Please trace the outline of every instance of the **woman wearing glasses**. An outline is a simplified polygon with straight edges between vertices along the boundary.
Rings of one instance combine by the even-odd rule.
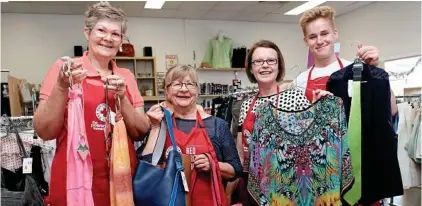
[[[174,133],[178,151],[186,155],[190,155],[192,162],[192,174],[197,173],[197,178],[194,186],[190,185],[189,192],[191,197],[191,206],[209,206],[216,205],[215,200],[219,195],[222,205],[227,205],[224,189],[224,185],[229,181],[233,181],[241,172],[241,165],[236,149],[234,139],[226,122],[218,117],[212,116],[198,109],[196,104],[199,92],[197,75],[195,70],[192,66],[176,65],[168,70],[164,79],[166,101],[171,104],[171,108],[166,108],[173,111]],[[160,128],[160,123],[164,116],[161,106],[157,104],[151,107],[147,114],[150,118],[151,122],[151,130],[145,147],[142,152],[142,158],[146,161],[151,161],[152,153],[155,146]],[[217,190],[213,192],[210,176],[213,164],[218,174],[218,181],[215,185]],[[168,135],[163,152],[163,161],[172,147]]]
[[[246,73],[251,83],[257,83],[259,90],[257,95],[245,100],[242,104],[239,117],[238,132],[236,143],[237,148],[243,167],[243,174],[239,181],[229,186],[237,188],[232,203],[241,203],[245,206],[250,205],[256,205],[256,201],[251,198],[246,189],[247,185],[249,164],[250,163],[248,150],[249,139],[253,131],[254,119],[254,114],[257,107],[262,104],[269,101],[274,105],[283,110],[292,111],[302,110],[308,107],[310,103],[302,93],[298,90],[292,90],[282,91],[280,84],[285,74],[285,65],[283,56],[276,44],[271,41],[266,40],[262,40],[252,45],[246,59]],[[326,94],[321,92],[320,96]]]
[[[36,131],[43,140],[57,139],[57,147],[51,170],[50,193],[49,199],[53,205],[67,205],[67,196],[69,192],[66,181],[68,176],[67,171],[67,109],[69,81],[69,75],[72,79],[73,84],[81,83],[83,91],[83,106],[85,126],[92,163],[92,183],[88,182],[84,192],[80,195],[87,193],[91,196],[95,205],[110,205],[109,170],[106,154],[105,138],[106,116],[107,106],[114,112],[114,94],[118,95],[121,101],[121,109],[128,135],[130,136],[128,149],[131,161],[132,175],[134,172],[137,161],[132,140],[137,140],[145,135],[150,126],[149,121],[144,112],[144,103],[136,84],[134,76],[128,69],[119,68],[113,60],[117,53],[127,28],[127,19],[123,11],[112,6],[106,2],[102,2],[90,6],[86,13],[84,33],[88,42],[89,49],[82,57],[73,59],[74,62],[70,68],[71,72],[61,72],[63,61],[58,59],[49,70],[43,82],[40,92],[40,104],[34,116],[34,126]],[[109,92],[106,98],[104,84],[107,79]],[[75,175],[80,177],[85,174],[79,174],[77,170]],[[87,205],[83,203],[74,203],[81,205]],[[108,106],[104,103],[108,100]]]

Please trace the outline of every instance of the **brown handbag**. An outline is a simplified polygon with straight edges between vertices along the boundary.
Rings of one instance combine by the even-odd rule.
[[[122,45],[120,47],[118,52],[116,56],[135,57],[135,52],[134,47],[130,42],[128,37],[124,37],[123,39]],[[126,39],[126,43],[123,43],[125,41]]]

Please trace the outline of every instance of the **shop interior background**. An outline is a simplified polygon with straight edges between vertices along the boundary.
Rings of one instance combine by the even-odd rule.
[[[300,16],[287,16],[283,14],[302,3],[302,2],[186,2],[175,2],[169,1],[164,3],[163,8],[158,10],[143,9],[145,2],[110,2],[120,7],[129,15],[129,22],[127,35],[134,46],[136,56],[142,56],[144,46],[151,46],[157,63],[157,71],[165,72],[165,54],[177,54],[180,63],[193,64],[193,51],[195,51],[197,66],[202,60],[208,41],[216,36],[220,30],[233,40],[233,47],[248,46],[261,39],[267,39],[275,41],[281,49],[286,61],[287,73],[286,80],[290,80],[306,68],[308,51],[302,40],[302,33],[298,23]],[[74,45],[87,45],[83,32],[84,20],[84,13],[91,2],[78,2],[1,2],[1,70],[10,70],[10,75],[24,79],[33,84],[40,84],[50,66],[61,56],[73,56]],[[421,2],[370,2],[339,1],[323,3],[337,9],[336,24],[339,31],[340,57],[350,60],[354,60],[356,48],[350,44],[357,40],[367,45],[374,45],[379,48],[381,62],[393,59],[409,57],[421,54]],[[200,72],[200,82],[209,82],[216,79],[230,83],[234,77],[234,73]],[[238,77],[244,85],[250,84],[244,72],[239,72]]]

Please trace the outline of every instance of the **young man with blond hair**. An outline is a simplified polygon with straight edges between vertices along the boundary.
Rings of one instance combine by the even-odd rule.
[[[305,12],[300,19],[300,23],[303,33],[303,39],[306,46],[308,46],[314,58],[314,65],[310,68],[303,72],[293,81],[293,85],[304,90],[306,96],[311,102],[314,94],[326,90],[326,84],[332,74],[337,71],[353,63],[353,62],[337,57],[334,51],[334,45],[338,38],[339,33],[338,32],[335,25],[335,10],[328,6],[319,6]],[[365,46],[358,44],[357,54],[366,64],[376,66],[379,64],[378,48],[371,46]],[[397,108],[395,98],[391,90],[391,108],[393,117],[397,114]],[[373,206],[379,205],[379,201],[370,205]]]
[[[326,90],[325,86],[331,74],[351,64],[353,62],[337,57],[334,51],[334,45],[338,38],[339,34],[335,26],[335,13],[334,9],[328,6],[320,6],[307,11],[303,14],[300,20],[300,25],[302,29],[304,38],[303,39],[305,44],[313,55],[315,64],[309,69],[299,74],[293,82],[293,85],[306,90],[305,93],[309,100],[312,101],[313,91],[319,92],[321,90]],[[378,49],[373,46],[364,46],[360,44],[358,46],[357,55],[367,64],[375,66],[379,65],[379,58]],[[397,111],[394,95],[392,95],[392,115],[395,115]]]

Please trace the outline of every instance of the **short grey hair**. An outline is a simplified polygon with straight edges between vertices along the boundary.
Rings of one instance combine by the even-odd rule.
[[[198,76],[195,68],[194,68],[190,65],[177,64],[168,69],[163,80],[163,85],[164,89],[170,85],[173,81],[183,78],[186,76],[190,76],[192,80],[193,81],[198,84]]]
[[[127,29],[127,18],[125,12],[121,9],[112,6],[110,3],[102,1],[98,3],[91,5],[85,13],[85,26],[91,31],[100,20],[107,19],[120,22],[122,27],[122,34],[125,34]]]

